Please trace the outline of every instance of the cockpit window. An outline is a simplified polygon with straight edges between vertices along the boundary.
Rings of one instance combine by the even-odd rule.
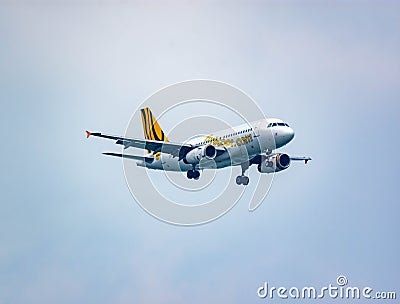
[[[269,123],[267,126],[267,128],[279,126],[284,126],[288,127],[290,126],[286,123],[280,122],[278,123]]]

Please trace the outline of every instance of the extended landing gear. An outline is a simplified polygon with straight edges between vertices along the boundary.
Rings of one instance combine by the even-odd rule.
[[[249,168],[249,163],[248,161],[241,164],[242,171],[242,174],[238,176],[237,175],[236,182],[239,185],[248,185],[249,181],[249,177],[244,175],[246,170]]]
[[[187,173],[187,178],[189,179],[193,179],[198,180],[200,176],[200,172],[196,170],[192,169],[194,170],[188,170]]]
[[[248,185],[249,181],[249,177],[248,176],[240,175],[241,176],[237,176],[236,179],[236,183],[239,185]]]

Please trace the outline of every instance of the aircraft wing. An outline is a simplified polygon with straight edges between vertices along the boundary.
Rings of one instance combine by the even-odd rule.
[[[128,138],[117,136],[108,135],[96,132],[94,133],[87,131],[87,138],[91,136],[99,137],[109,139],[116,140],[116,144],[124,145],[124,148],[132,147],[145,149],[153,151],[166,153],[170,154],[174,156],[180,156],[180,158],[187,154],[191,150],[195,147],[194,146],[186,144],[168,142],[162,141],[132,138]]]
[[[304,161],[305,163],[306,165],[308,161],[313,160],[309,157],[305,157],[307,156],[301,157],[291,156],[290,159],[294,161]]]
[[[302,157],[294,156],[290,156],[290,160],[293,161],[304,161],[306,165],[308,161],[313,160],[309,157],[305,157],[307,156]],[[250,164],[257,164],[261,163],[262,157],[266,155],[258,154],[260,155],[256,155],[253,159],[250,160]],[[269,155],[271,157],[280,153],[274,153]]]
[[[159,152],[167,153],[179,158],[179,160],[183,159],[186,154],[197,146],[195,145],[177,143],[161,141],[144,139],[128,138],[116,136],[108,135],[96,132],[92,132],[86,131],[87,138],[91,136],[99,137],[114,140],[116,140],[116,144],[124,145],[124,148],[132,147],[144,149]],[[226,151],[220,147],[216,147],[217,155],[221,154]]]

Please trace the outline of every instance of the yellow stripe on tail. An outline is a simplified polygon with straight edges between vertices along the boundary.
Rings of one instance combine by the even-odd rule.
[[[148,107],[140,110],[141,111],[141,115],[145,139],[150,140],[163,141],[167,142],[169,141],[149,108]]]

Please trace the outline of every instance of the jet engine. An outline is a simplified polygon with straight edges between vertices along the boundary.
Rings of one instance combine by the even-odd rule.
[[[261,173],[269,173],[278,172],[286,169],[290,166],[291,160],[288,154],[280,153],[272,156],[268,156],[262,155],[260,164],[258,164],[258,171]]]
[[[201,159],[205,158],[209,160],[213,159],[215,158],[217,153],[216,148],[212,145],[209,145],[205,146],[201,146],[189,151],[183,159],[183,161],[187,164],[195,164],[199,163]]]

